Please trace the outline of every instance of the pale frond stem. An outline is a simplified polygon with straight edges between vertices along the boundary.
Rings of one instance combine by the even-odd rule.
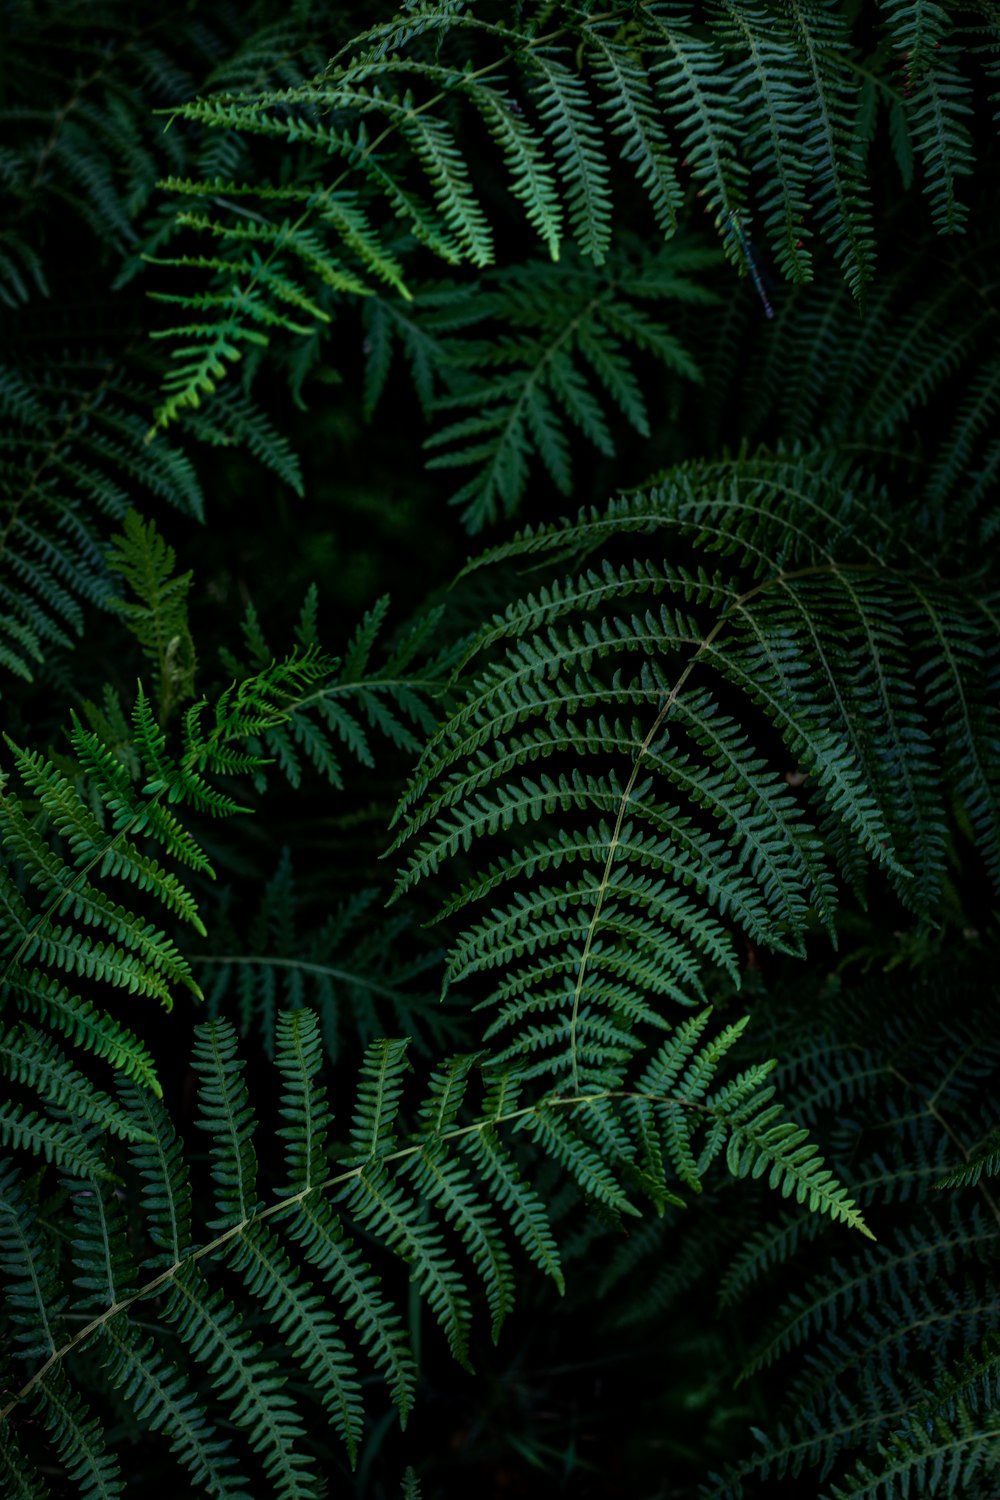
[[[21,1402],[27,1399],[49,1371],[112,1319],[169,1285],[184,1267],[207,1256],[215,1256],[222,1248],[257,1224],[288,1211],[289,1207],[302,1202],[311,1196],[343,1185],[362,1176],[371,1163],[367,1161],[317,1183],[309,1183],[304,1188],[250,1214],[207,1243],[196,1247],[128,1296],[120,1299],[88,1322],[48,1357],[44,1363],[0,1410],[0,1422],[5,1421]],[[608,1099],[644,1098],[666,1101],[664,1096],[641,1094],[633,1090],[622,1089],[575,1095],[549,1095],[533,1104],[445,1131],[433,1138],[437,1141],[454,1141],[527,1118],[549,1108],[593,1105]],[[425,1149],[425,1141],[375,1158],[381,1162],[399,1162],[418,1155]],[[677,1099],[674,1104],[711,1115],[719,1113],[701,1102]]]
[[[398,992],[379,984],[361,974],[328,965],[283,957],[236,954],[193,956],[189,959],[193,967],[228,964],[234,966],[269,967],[319,975],[348,982],[389,999],[398,999]]]
[[[927,1112],[958,1150],[967,1162],[973,1153],[965,1145],[947,1120],[938,1110],[936,1102],[940,1089],[928,1097],[918,1094]],[[1000,1206],[987,1186],[984,1178],[980,1177],[977,1185],[993,1217],[1000,1227]],[[916,1085],[894,1066],[890,1064],[886,1071],[895,1077],[909,1089],[916,1090]]]
[[[304,696],[295,702],[294,710],[304,709],[332,698],[349,696],[362,691],[374,692],[402,688],[415,688],[430,694],[443,692],[446,686],[441,679],[434,678],[405,677],[401,678],[368,678],[335,683]]]
[[[611,883],[611,872],[632,792],[639,778],[642,759],[658,736],[662,725],[702,656],[708,652],[732,615],[741,610],[753,599],[768,589],[805,576],[816,576],[838,571],[835,564],[830,563],[776,574],[736,597],[704,637],[671,690],[663,699],[660,709],[634,758],[631,772],[621,798],[577,973],[574,991],[569,1033],[569,1047],[572,1059],[571,1075],[574,1092],[579,1092],[579,1069],[577,1051],[577,1032],[584,979],[603,904]]]

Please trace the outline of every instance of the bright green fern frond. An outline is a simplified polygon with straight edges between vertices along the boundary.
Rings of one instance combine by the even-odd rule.
[[[154,523],[145,523],[135,510],[130,510],[125,516],[123,532],[113,538],[114,548],[108,559],[108,567],[123,578],[135,596],[134,600],[115,600],[115,608],[123,615],[154,669],[153,679],[159,703],[159,721],[165,722],[178,702],[194,693],[195,653],[187,618],[187,597],[193,574],[174,575],[175,553],[157,533]]]

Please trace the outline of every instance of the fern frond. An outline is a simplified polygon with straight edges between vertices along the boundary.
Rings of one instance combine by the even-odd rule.
[[[951,1170],[934,1185],[940,1188],[968,1186],[975,1186],[984,1174],[990,1176],[1000,1175],[1000,1132],[995,1131],[987,1142],[970,1153],[966,1161]]]
[[[989,1338],[981,1354],[971,1352],[958,1370],[949,1373],[931,1398],[921,1403],[916,1412],[901,1412],[897,1431],[878,1445],[881,1461],[876,1468],[860,1460],[846,1482],[830,1491],[837,1500],[886,1500],[899,1493],[968,1489],[976,1480],[995,1474],[1000,1465],[1000,1430],[994,1414],[998,1395],[998,1355],[994,1338]]]
[[[174,575],[175,554],[150,523],[144,523],[136,511],[131,510],[125,515],[123,532],[113,537],[114,549],[107,560],[110,570],[122,576],[136,598],[114,600],[114,607],[124,617],[153,667],[161,723],[166,721],[177,703],[194,692],[195,653],[187,618],[186,600],[193,574]]]
[[[857,85],[845,62],[849,44],[839,12],[815,0],[788,0],[788,35],[803,64],[812,107],[807,149],[812,170],[812,200],[817,228],[827,239],[853,293],[861,303],[875,271],[872,226],[851,115]]]
[[[972,113],[969,88],[958,65],[962,52],[949,39],[948,16],[942,7],[933,3],[904,4],[899,0],[887,0],[884,9],[895,49],[902,58],[902,112],[915,149],[925,168],[924,190],[932,204],[932,220],[941,233],[962,232],[969,212],[956,196],[956,178],[969,175],[974,158],[972,138],[966,120]]]
[[[136,1127],[108,1095],[99,1090],[56,1046],[52,1040],[24,1021],[0,1035],[0,1066],[11,1081],[22,1085],[46,1101],[47,1105],[126,1140],[135,1139]]]
[[[264,1355],[262,1343],[255,1340],[221,1290],[210,1288],[197,1264],[189,1263],[176,1272],[163,1312],[181,1339],[189,1356],[203,1364],[213,1378],[213,1385],[231,1413],[231,1420],[244,1431],[276,1493],[288,1500],[311,1500],[317,1490],[313,1464],[298,1444],[304,1433],[301,1417],[284,1388],[285,1382],[273,1361]]]
[[[185,515],[202,517],[203,497],[189,458],[166,440],[152,450],[143,450],[141,409],[147,394],[131,382],[115,358],[83,355],[54,361],[38,372],[25,360],[17,369],[0,369],[0,468],[3,480],[0,520],[0,664],[26,682],[35,679],[40,665],[51,655],[71,648],[82,633],[86,605],[107,606],[114,595],[104,555],[107,523],[122,519],[131,496],[166,500]]]
[[[77,1486],[81,1500],[114,1500],[123,1493],[123,1484],[117,1458],[107,1447],[99,1421],[67,1381],[61,1370],[55,1368],[36,1384],[34,1406],[50,1436],[57,1454],[68,1476]]]
[[[249,1492],[248,1483],[239,1471],[226,1439],[222,1438],[187,1384],[184,1373],[156,1348],[152,1340],[141,1336],[131,1325],[110,1321],[102,1329],[103,1370],[114,1388],[122,1395],[140,1422],[147,1424],[151,1431],[165,1433],[177,1458],[205,1494],[242,1500]]]
[[[437,948],[414,956],[405,954],[402,941],[413,925],[405,916],[379,919],[373,915],[379,892],[374,886],[353,893],[317,926],[301,927],[297,913],[298,893],[287,847],[247,926],[227,907],[210,921],[214,951],[194,954],[191,961],[204,989],[209,1016],[217,1014],[225,1003],[238,1005],[241,1034],[255,1033],[268,1056],[275,1056],[277,1013],[282,1009],[307,1005],[319,1016],[326,1054],[336,1061],[346,1038],[353,1035],[366,1041],[385,1031],[409,1035],[416,1052],[428,1053],[458,1038],[453,1016],[440,1005],[438,993],[427,988],[427,972],[438,965],[442,954]],[[381,1023],[390,1014],[392,1024]]]
[[[435,722],[433,704],[446,690],[448,673],[458,652],[449,646],[427,652],[442,614],[440,607],[413,621],[392,646],[384,663],[376,668],[369,665],[372,651],[383,631],[389,607],[389,596],[383,596],[365,615],[349,639],[340,663],[319,653],[316,619],[318,596],[314,585],[307,593],[296,630],[301,654],[315,680],[333,676],[333,680],[305,694],[271,725],[246,730],[252,746],[267,751],[295,789],[302,783],[304,758],[337,789],[344,784],[340,744],[363,766],[376,764],[367,731],[373,730],[408,753],[419,748],[418,732],[430,729]],[[253,606],[249,607],[242,629],[250,659],[249,665],[227,651],[223,656],[225,667],[242,681],[265,672],[273,658]],[[256,784],[264,785],[259,769]],[[419,668],[410,664],[422,656]]]
[[[645,438],[651,434],[645,400],[632,368],[633,352],[648,352],[660,365],[689,381],[700,382],[698,365],[662,317],[650,316],[650,304],[661,306],[667,299],[709,301],[710,296],[693,277],[711,262],[711,255],[676,244],[638,262],[613,254],[600,271],[567,256],[555,266],[533,264],[527,285],[523,271],[499,273],[447,309],[452,336],[443,347],[443,373],[450,389],[431,403],[432,414],[449,419],[427,442],[429,469],[475,466],[478,471],[451,499],[471,532],[516,511],[528,482],[532,459],[540,459],[558,489],[567,494],[572,486],[566,430],[571,424],[607,456],[616,450],[606,406],[617,406],[630,425]],[[466,342],[453,336],[457,328],[479,336]]]

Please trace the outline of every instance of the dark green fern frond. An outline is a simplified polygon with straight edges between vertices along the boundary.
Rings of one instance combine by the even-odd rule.
[[[966,1186],[975,1186],[983,1175],[992,1176],[1000,1175],[1000,1132],[994,1131],[987,1141],[969,1154],[966,1160],[943,1176],[936,1185],[942,1188]]]
[[[529,271],[503,272],[472,288],[463,303],[446,306],[448,333],[439,367],[449,389],[431,402],[431,414],[447,420],[427,442],[430,470],[475,466],[477,472],[451,497],[471,533],[517,511],[532,472],[532,460],[540,460],[563,495],[572,491],[573,477],[569,456],[569,429],[576,428],[606,457],[615,453],[609,404],[643,437],[651,436],[647,404],[633,368],[636,356],[644,354],[687,381],[701,381],[697,364],[665,320],[650,313],[669,301],[707,303],[712,297],[693,277],[716,259],[710,252],[688,249],[678,242],[637,263],[615,254],[597,271],[567,255],[558,265],[530,264]]]
[[[828,856],[839,844],[819,838],[807,808],[887,868],[901,898],[926,915],[934,906],[944,870],[946,815],[934,745],[914,685],[927,670],[954,711],[965,701],[959,734],[970,737],[953,770],[986,829],[993,797],[984,769],[991,759],[977,651],[987,649],[988,626],[961,589],[915,579],[912,593],[848,524],[846,484],[820,462],[758,459],[733,472],[722,496],[699,466],[577,523],[530,533],[491,554],[497,558],[603,550],[630,531],[736,557],[718,575],[660,565],[646,542],[648,561],[628,567],[602,565],[517,599],[480,634],[485,665],[469,680],[464,701],[430,743],[403,807],[405,839],[415,841],[399,889],[466,855],[464,883],[447,912],[478,906],[451,950],[452,979],[501,970],[489,1035],[549,1059],[555,1077],[578,1076],[591,1026],[611,1026],[627,1056],[665,996],[696,1003],[705,959],[734,973],[730,921],[772,946],[796,951],[813,922],[832,923],[837,898]],[[746,710],[724,711],[738,701],[759,705],[783,740],[788,761],[814,792],[807,803],[793,795],[789,776],[759,756]],[[808,494],[812,519],[788,525],[781,497],[794,483],[799,517]],[[503,890],[505,905],[484,910],[485,900]],[[573,762],[586,749],[587,773]],[[719,677],[741,696],[727,698]]]
[[[74,1354],[88,1341],[105,1379],[144,1427],[165,1433],[188,1471],[211,1475],[221,1494],[233,1491],[232,1462],[218,1436],[217,1413],[242,1430],[280,1494],[315,1498],[319,1487],[299,1401],[290,1395],[291,1372],[309,1403],[318,1398],[355,1459],[361,1441],[362,1393],[354,1352],[340,1330],[341,1315],[384,1373],[403,1418],[412,1400],[415,1371],[399,1317],[352,1239],[358,1229],[378,1252],[402,1255],[458,1357],[463,1359],[471,1313],[465,1269],[457,1267],[441,1227],[453,1227],[474,1274],[483,1281],[496,1329],[510,1307],[515,1286],[510,1240],[548,1261],[556,1254],[540,1202],[493,1140],[493,1133],[523,1116],[502,1093],[489,1095],[487,1116],[469,1125],[465,1092],[473,1059],[458,1059],[435,1075],[408,1141],[399,1117],[406,1044],[374,1043],[363,1069],[352,1131],[353,1161],[331,1166],[327,1142],[331,1111],[318,1077],[323,1052],[315,1017],[303,1009],[280,1017],[277,1050],[289,1181],[270,1205],[257,1197],[254,1138],[259,1136],[229,1025],[210,1022],[197,1030],[195,1065],[201,1077],[199,1125],[209,1134],[216,1218],[204,1225],[206,1241],[192,1241],[192,1195],[184,1152],[160,1100],[128,1080],[121,1093],[134,1127],[130,1153],[143,1211],[126,1232],[122,1203],[112,1190],[87,1181],[73,1182],[72,1289],[61,1302],[56,1275],[58,1240],[37,1223],[12,1168],[0,1178],[3,1267],[31,1376],[3,1412],[5,1421],[29,1396],[51,1402],[44,1418],[58,1446],[69,1412],[99,1467],[101,1420],[85,1410],[74,1382]],[[285,1346],[272,1352],[244,1322],[229,1294],[208,1275],[208,1257],[226,1259]],[[508,1211],[501,1222],[481,1184],[452,1151],[472,1134],[494,1161],[487,1177]],[[171,1329],[213,1378],[210,1396],[172,1357],[164,1339]],[[421,1205],[432,1181],[437,1207],[429,1218]]]
[[[749,114],[755,124],[746,136],[746,151],[751,173],[757,177],[759,211],[780,271],[793,284],[812,280],[811,231],[806,227],[812,154],[801,125],[809,109],[809,93],[797,63],[796,51],[786,31],[763,6],[743,0],[738,5],[725,0],[712,8],[718,37],[732,54],[732,89],[740,105],[741,125]]]
[[[437,988],[428,989],[429,970],[437,968],[443,955],[438,948],[406,956],[402,940],[413,926],[405,916],[377,918],[379,891],[373,887],[353,892],[317,925],[304,926],[300,913],[301,901],[287,847],[249,923],[227,907],[208,922],[214,951],[192,954],[192,963],[204,990],[209,1015],[238,1013],[241,1035],[255,1034],[268,1056],[274,1056],[277,1012],[307,1005],[318,1015],[327,1056],[335,1062],[349,1037],[366,1043],[383,1033],[409,1035],[418,1053],[436,1055],[460,1039],[452,1012],[440,1004]]]
[[[457,653],[452,646],[433,648],[434,634],[443,611],[434,608],[416,620],[391,644],[386,661],[375,669],[369,661],[383,631],[390,603],[385,595],[365,615],[349,639],[334,679],[301,698],[296,707],[260,736],[258,747],[266,750],[294,788],[301,784],[306,760],[337,789],[343,785],[341,746],[364,767],[376,763],[368,735],[373,730],[398,748],[411,753],[420,748],[419,734],[428,732],[437,721],[432,705],[445,692],[448,675]],[[228,652],[221,653],[225,668],[239,679],[262,670],[273,658],[252,603],[242,624],[250,665]],[[317,631],[318,591],[312,585],[303,603],[295,633],[300,646],[307,654],[318,650]]]
[[[836,259],[855,297],[862,303],[874,272],[874,242],[871,213],[863,176],[863,165],[852,118],[858,84],[848,62],[851,46],[839,8],[819,0],[787,0],[787,34],[799,56],[810,101],[810,115],[807,150],[812,172],[812,202],[817,228],[831,244]]]
[[[972,114],[971,91],[961,69],[963,49],[951,40],[948,11],[935,3],[905,3],[901,0],[888,0],[884,7],[893,46],[901,61],[903,115],[916,152],[925,167],[924,190],[931,200],[933,222],[942,233],[963,231],[969,210],[957,197],[957,177],[970,175],[974,158],[973,142],[967,121]]]
[[[773,1076],[792,1110],[825,1136],[835,1168],[850,1159],[852,1182],[880,1243],[844,1254],[804,1215],[787,1215],[742,1247],[742,1228],[731,1236],[736,1255],[727,1281],[727,1306],[740,1309],[757,1345],[744,1374],[775,1364],[775,1415],[756,1457],[734,1464],[710,1495],[762,1495],[781,1477],[825,1480],[824,1493],[901,1497],[912,1484],[947,1489],[975,1455],[990,1453],[995,1395],[983,1384],[967,1405],[960,1390],[965,1372],[982,1373],[982,1345],[995,1320],[997,1300],[993,1268],[999,1231],[994,1197],[983,1182],[972,1194],[941,1191],[942,1168],[985,1115],[989,1099],[976,1100],[976,1079],[994,1077],[998,1053],[992,1037],[980,1044],[992,995],[964,1004],[964,985],[980,986],[974,973],[942,972],[896,986],[906,1005],[885,1007],[885,977],[823,995],[806,1018],[793,994],[774,1006],[772,1030],[762,1015],[768,1045],[779,1047],[787,1061]],[[984,1495],[971,1467],[969,1492]],[[769,1312],[776,1295],[783,1304],[776,1317]]]
[[[880,1461],[874,1466],[860,1460],[848,1478],[830,1491],[835,1500],[885,1500],[899,1493],[984,1493],[979,1486],[1000,1470],[1000,1426],[995,1415],[1000,1393],[1000,1358],[994,1337],[987,1337],[981,1352],[969,1353],[958,1367],[947,1372],[929,1399],[920,1402],[916,1410],[900,1412],[898,1429],[878,1446]]]

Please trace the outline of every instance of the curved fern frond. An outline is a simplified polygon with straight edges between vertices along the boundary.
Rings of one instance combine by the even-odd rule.
[[[485,627],[477,643],[487,661],[468,681],[464,700],[430,742],[399,813],[410,852],[398,890],[465,856],[463,887],[447,904],[450,917],[475,904],[477,914],[451,948],[450,979],[498,970],[505,976],[488,1001],[494,1016],[489,1035],[510,1034],[507,1065],[520,1049],[559,1080],[589,1078],[589,1028],[607,1025],[627,1057],[662,995],[696,1004],[706,956],[734,974],[731,922],[772,946],[798,952],[813,923],[832,925],[837,899],[831,860],[851,843],[886,868],[900,897],[919,913],[932,910],[944,870],[946,818],[936,749],[914,686],[926,672],[969,738],[953,773],[986,824],[991,800],[986,701],[976,653],[987,646],[986,620],[959,587],[897,575],[848,524],[846,471],[839,482],[821,459],[760,459],[729,469],[725,494],[714,493],[710,468],[678,469],[663,484],[577,521],[525,534],[488,556],[500,559],[609,550],[625,534],[649,534],[648,561],[617,569],[607,557],[587,571],[519,598]],[[720,575],[658,564],[653,550],[660,539],[733,558]],[[759,705],[784,742],[784,769],[762,759],[747,729],[749,704]],[[537,835],[512,849],[509,833],[517,828]],[[792,782],[814,789],[806,800],[793,794]],[[572,765],[585,746],[588,775]],[[796,504],[785,509],[786,484],[795,488]],[[614,1071],[593,1077],[607,1087]]]

